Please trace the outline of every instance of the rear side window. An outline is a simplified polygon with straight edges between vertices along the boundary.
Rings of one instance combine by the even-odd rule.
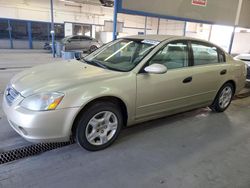
[[[80,36],[80,39],[86,41],[92,40],[91,39],[91,38],[84,36]]]
[[[171,42],[173,43],[169,43],[157,53],[156,53],[150,61],[149,64],[155,64],[155,63],[164,65],[165,66],[169,69],[175,69],[185,67],[189,66],[188,65],[188,50],[187,43],[183,42]]]
[[[216,47],[208,45],[209,44],[204,44],[194,43],[192,42],[191,44],[193,53],[194,61],[194,66],[197,65],[201,65],[212,64],[220,62],[219,59],[220,58],[218,53],[218,49]],[[222,59],[224,58],[222,57],[221,57]]]
[[[74,36],[70,39],[72,40],[76,41],[74,40],[79,40],[80,37],[78,36]]]

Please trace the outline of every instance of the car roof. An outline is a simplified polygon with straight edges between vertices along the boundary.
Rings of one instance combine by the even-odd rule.
[[[131,36],[123,37],[125,38],[132,39],[136,39],[149,40],[153,40],[161,42],[161,41],[168,40],[168,39],[176,37],[177,36],[165,35],[135,35]]]
[[[209,44],[211,44],[217,47],[221,50],[225,52],[226,53],[222,48],[217,45],[205,40],[189,37],[182,36],[168,35],[132,35],[134,36],[129,36],[123,37],[121,38],[130,39],[134,39],[149,40],[153,40],[161,42],[167,40],[171,39],[176,40],[174,39],[179,40],[190,40],[202,42]]]

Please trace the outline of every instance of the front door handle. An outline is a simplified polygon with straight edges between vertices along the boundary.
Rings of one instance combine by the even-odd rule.
[[[188,83],[192,81],[192,76],[188,77],[183,80],[183,83]]]
[[[220,74],[221,75],[225,75],[227,72],[227,70],[225,69],[221,71]]]

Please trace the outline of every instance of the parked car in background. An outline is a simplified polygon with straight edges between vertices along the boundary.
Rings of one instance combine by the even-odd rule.
[[[82,52],[90,53],[94,51],[104,44],[103,43],[93,38],[87,36],[75,35],[74,36],[70,36],[66,37],[59,41],[55,41],[55,46],[57,42],[60,42],[62,46],[64,51],[79,50],[84,51]],[[52,42],[46,42],[44,45],[44,49],[47,50],[51,50],[52,48]]]
[[[72,36],[68,36],[64,38],[61,41],[62,46],[63,44],[63,50],[66,51],[77,50],[81,50],[85,52],[90,52],[90,53],[94,51],[99,48],[102,44],[102,42],[98,41],[98,40],[88,36],[76,35]]]
[[[241,54],[236,56],[235,57],[236,60],[240,60],[244,62],[246,64],[247,68],[247,79],[246,77],[248,86],[250,83],[250,54]]]
[[[240,61],[236,61],[219,47],[211,43],[196,39],[158,35],[151,35],[147,36],[133,36],[119,39],[105,45],[84,58],[63,63],[55,63],[34,67],[18,74],[12,78],[5,91],[3,102],[3,109],[12,128],[26,139],[32,142],[49,142],[68,141],[72,135],[79,145],[89,150],[100,150],[109,146],[115,141],[123,127],[181,112],[208,106],[215,112],[222,112],[227,109],[231,102],[233,96],[241,91],[245,84],[246,70],[244,63]]]

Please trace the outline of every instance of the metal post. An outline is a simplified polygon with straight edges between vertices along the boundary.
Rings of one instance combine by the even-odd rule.
[[[235,32],[236,27],[234,25],[234,27],[231,37],[230,42],[229,49],[228,53],[231,54],[232,49],[234,40]]]
[[[53,10],[54,12],[53,5],[53,0],[50,0],[51,10],[51,30],[52,44],[52,51],[54,59],[55,57],[55,38],[54,23],[54,17]]]
[[[145,24],[144,31],[144,35],[146,35],[147,27],[147,15],[145,18]]]
[[[184,25],[183,32],[183,36],[186,36],[186,28],[187,22],[185,20]]]
[[[113,23],[113,40],[116,40],[117,38],[117,16],[118,12],[117,14],[118,4],[118,0],[114,0],[114,8]]]
[[[158,18],[157,33],[158,36],[159,34],[160,22],[160,18]]]
[[[212,40],[211,39],[212,31],[213,25],[211,25],[209,31],[208,41]]]
[[[8,29],[10,41],[10,48],[13,49],[13,44],[12,33],[12,29],[11,24],[9,19],[8,21]]]
[[[32,23],[30,21],[27,23],[28,25],[27,24],[28,30],[29,45],[29,48],[32,49],[33,48],[32,37]]]

